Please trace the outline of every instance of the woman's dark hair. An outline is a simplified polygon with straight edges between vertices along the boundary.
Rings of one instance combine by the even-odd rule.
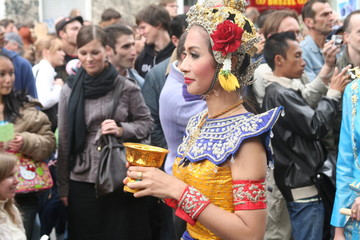
[[[99,26],[95,25],[86,25],[81,28],[77,36],[76,44],[78,49],[85,45],[94,40],[98,40],[104,48],[107,44],[107,39],[105,31]]]
[[[10,92],[10,94],[3,96],[4,106],[4,120],[13,123],[17,117],[21,117],[20,110],[20,109],[24,104],[25,103],[29,101],[26,92],[27,91],[15,92],[14,89]],[[1,52],[0,53],[0,59],[4,58],[8,60],[13,64],[13,62],[11,58],[7,55]]]

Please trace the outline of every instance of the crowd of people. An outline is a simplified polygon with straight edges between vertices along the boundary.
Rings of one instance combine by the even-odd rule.
[[[259,13],[256,8],[247,6],[244,0],[203,1],[192,6],[186,14],[177,14],[178,7],[175,0],[161,0],[158,4],[148,5],[135,14],[133,20],[125,20],[114,6],[104,10],[99,23],[84,20],[79,9],[72,10],[69,15],[56,21],[54,33],[49,32],[45,22],[26,27],[9,19],[0,20],[0,126],[13,125],[13,140],[0,142],[0,240],[35,240],[54,231],[57,239],[130,239],[141,240],[280,239],[285,240],[360,239],[360,194],[358,148],[359,130],[360,33],[360,10],[353,11],[344,19],[337,19],[334,11],[326,0],[310,0],[305,3],[300,14],[291,9],[269,10]],[[141,142],[170,150],[161,168],[129,166],[124,184],[138,192],[134,193],[117,191],[101,196],[95,191],[101,157],[97,148],[101,135],[113,134],[120,142]],[[48,163],[55,185],[49,190],[18,193],[17,155],[22,154],[36,161]],[[114,116],[109,120],[109,108],[114,105]]]

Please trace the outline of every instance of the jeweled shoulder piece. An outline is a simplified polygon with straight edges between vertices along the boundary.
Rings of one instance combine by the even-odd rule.
[[[251,113],[247,113],[221,119],[208,119],[201,129],[199,136],[194,142],[190,139],[194,131],[197,131],[197,126],[204,112],[190,119],[183,142],[178,149],[178,157],[183,157],[184,153],[186,153],[184,161],[188,161],[195,162],[207,159],[217,165],[221,164],[235,155],[241,144],[245,140],[266,133],[265,143],[267,150],[267,155],[269,160],[271,159],[270,140],[270,133],[271,129],[277,120],[283,110],[283,107],[278,107],[261,114],[255,115]]]

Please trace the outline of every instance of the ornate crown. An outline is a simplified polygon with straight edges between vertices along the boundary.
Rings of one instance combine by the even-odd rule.
[[[207,31],[210,36],[213,54],[217,63],[223,65],[218,75],[221,86],[228,91],[233,91],[240,87],[239,83],[243,85],[248,85],[252,84],[252,76],[255,69],[260,63],[250,64],[242,74],[238,71],[241,66],[246,54],[252,56],[256,53],[257,49],[255,45],[258,41],[256,34],[256,30],[252,22],[243,15],[246,5],[244,0],[224,0],[220,3],[213,0],[205,0],[205,3],[193,5],[187,14],[188,29],[195,25],[200,25]],[[231,56],[236,55],[238,59],[235,69],[231,72]]]

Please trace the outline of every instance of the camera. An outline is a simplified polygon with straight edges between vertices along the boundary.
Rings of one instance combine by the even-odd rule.
[[[349,75],[351,80],[353,80],[360,77],[360,68],[358,67],[354,67],[356,68],[348,69],[348,70],[347,74]]]
[[[343,42],[343,38],[342,35],[332,35],[331,40],[335,41],[334,42],[333,44],[337,46],[341,46]]]

